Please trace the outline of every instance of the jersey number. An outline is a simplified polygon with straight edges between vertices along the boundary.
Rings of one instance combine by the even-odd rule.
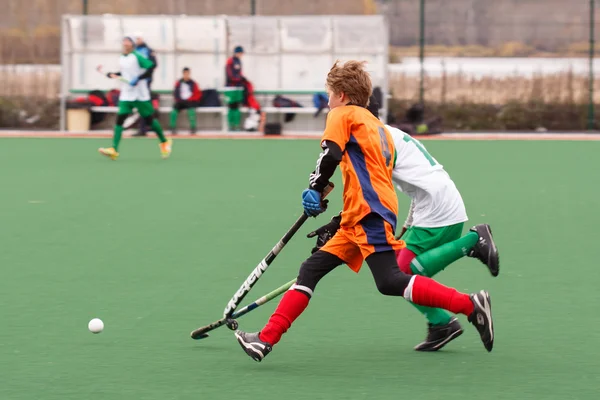
[[[411,142],[416,146],[429,162],[431,166],[437,165],[436,161],[427,151],[421,144],[421,143],[414,139],[410,136],[408,135],[404,135],[403,140],[406,142]]]
[[[389,146],[387,138],[386,133],[383,127],[379,127],[378,130],[379,130],[380,138],[380,142],[382,149],[382,153],[385,158],[386,162],[386,166],[390,167],[390,161],[391,163],[392,156],[389,149]]]

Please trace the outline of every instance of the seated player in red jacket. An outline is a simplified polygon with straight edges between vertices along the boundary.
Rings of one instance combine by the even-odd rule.
[[[175,83],[174,92],[174,99],[175,101],[170,116],[170,128],[173,135],[177,135],[176,127],[177,119],[179,111],[186,109],[188,114],[191,135],[196,133],[196,112],[195,108],[199,107],[202,94],[197,83],[191,78],[191,70],[187,67],[183,69],[183,77]]]
[[[244,125],[246,130],[256,130],[259,126],[261,115],[261,107],[254,95],[254,91],[252,83],[243,75],[242,68],[242,62],[241,60],[244,54],[244,50],[242,46],[236,46],[234,50],[234,55],[227,60],[226,67],[226,86],[231,87],[244,87],[244,105],[250,108],[250,114],[246,120]]]

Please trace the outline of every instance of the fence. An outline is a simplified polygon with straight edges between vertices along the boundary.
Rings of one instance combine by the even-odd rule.
[[[577,122],[570,125],[563,124],[561,129],[581,129],[595,127],[596,111],[593,104],[600,104],[600,91],[596,90],[600,67],[594,60],[594,46],[600,8],[595,0],[587,0],[572,4],[563,0],[453,0],[451,7],[443,0],[289,0],[254,0],[256,15],[266,16],[271,13],[288,14],[316,14],[335,11],[344,14],[358,14],[373,12],[372,4],[377,4],[376,11],[389,21],[389,88],[394,98],[409,103],[421,101],[470,110],[473,103],[502,109],[506,104],[520,104],[525,112],[529,111],[528,103],[569,106],[577,109]],[[58,63],[58,42],[60,38],[60,15],[66,12],[82,12],[82,5],[87,0],[35,0],[35,7],[21,0],[7,0],[8,8],[0,17],[0,63]],[[133,14],[143,12],[159,14],[217,15],[223,13],[233,16],[252,13],[252,0],[175,0],[166,2],[157,0],[131,0],[125,4],[117,0],[95,1],[88,0],[88,13],[93,14],[114,13]],[[54,90],[59,72],[52,70],[45,74],[36,74],[33,80],[25,70],[0,73],[7,85],[0,87],[0,96],[32,96]],[[169,81],[169,72],[161,67],[174,63],[166,51],[158,60],[162,63],[155,76],[159,80]],[[269,57],[258,52],[245,60],[245,69],[261,74],[253,65],[252,58]],[[71,78],[77,83],[80,78],[80,66],[75,64]],[[197,55],[182,52],[179,61],[183,64]],[[265,73],[272,85],[279,84],[279,76]],[[223,79],[219,70],[206,84],[213,86],[213,81]],[[147,40],[155,47],[163,40],[158,37]],[[27,80],[26,88],[19,84],[18,77]],[[83,65],[85,74],[96,65]],[[218,61],[211,59],[214,64],[224,61],[220,55]],[[43,89],[34,90],[34,82]],[[82,64],[79,53],[74,57]]]
[[[374,13],[373,0],[355,0],[333,1],[311,0],[179,0],[129,0],[125,2],[118,0],[1,0],[2,8],[4,12],[0,14],[0,63],[21,63],[58,64],[60,60],[60,24],[62,15],[77,14],[102,15],[106,14],[123,15],[184,15],[195,16],[218,15],[247,15],[251,14],[262,15],[360,15]]]
[[[595,128],[594,103],[600,102],[599,94],[594,92],[596,72],[594,62],[594,46],[599,11],[595,0],[588,0],[574,4],[558,0],[453,0],[451,7],[445,0],[380,0],[380,11],[389,18],[391,30],[390,34],[391,56],[390,79],[392,92],[396,98],[439,103],[460,101],[501,105],[510,102],[569,102],[587,105],[587,128]]]

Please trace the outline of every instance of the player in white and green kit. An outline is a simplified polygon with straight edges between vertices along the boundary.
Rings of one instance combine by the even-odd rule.
[[[484,224],[475,226],[466,234],[462,235],[464,224],[468,219],[462,198],[454,183],[443,167],[425,148],[419,141],[396,128],[385,125],[393,138],[396,151],[392,179],[399,190],[412,199],[409,214],[400,235],[407,247],[396,253],[399,268],[405,273],[432,277],[460,258],[467,256],[479,259],[486,265],[493,276],[497,276],[499,272],[499,256],[489,226]],[[462,329],[457,319],[445,310],[425,307],[413,304],[428,319],[428,337],[414,348],[419,351],[437,351],[462,333]],[[330,223],[310,233],[309,237],[318,236],[316,249],[324,245],[335,233],[339,227],[339,220],[336,215]],[[374,115],[378,117],[378,107],[374,104],[368,108]]]
[[[475,226],[466,234],[462,235],[464,224],[468,219],[462,198],[454,183],[443,167],[425,148],[421,143],[403,131],[386,125],[394,140],[397,158],[392,178],[398,189],[410,197],[412,201],[407,219],[400,234],[407,246],[396,254],[399,267],[405,273],[432,277],[452,263],[465,256],[477,258],[485,264],[493,276],[497,276],[499,272],[499,258],[489,225],[484,224]],[[428,318],[428,337],[414,348],[419,351],[437,351],[449,342],[462,334],[462,329],[457,319],[444,310],[425,307],[412,304]]]
[[[135,46],[133,39],[126,36],[123,40],[123,53],[120,57],[119,61],[120,71],[115,73],[108,73],[107,76],[112,79],[118,79],[122,81],[120,90],[119,105],[113,139],[113,146],[109,148],[100,148],[98,152],[114,160],[119,157],[118,149],[123,130],[123,124],[128,115],[132,114],[135,108],[141,116],[157,135],[160,141],[159,147],[163,158],[167,158],[171,154],[172,140],[165,138],[162,128],[158,120],[153,117],[154,111],[151,101],[151,97],[148,85],[147,80],[139,78],[146,70],[154,65],[153,62],[134,50]]]

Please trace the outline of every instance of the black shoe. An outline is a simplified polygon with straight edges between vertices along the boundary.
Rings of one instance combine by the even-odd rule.
[[[468,320],[476,327],[481,337],[483,343],[488,352],[491,352],[494,344],[494,332],[491,308],[491,300],[489,295],[490,294],[483,290],[477,293],[469,295],[474,305],[474,310],[472,314],[468,316]]]
[[[463,332],[461,327],[457,318],[453,317],[448,324],[442,325],[436,325],[428,324],[428,334],[425,340],[414,348],[417,351],[430,351],[428,352],[438,351],[451,341],[460,336]]]
[[[196,133],[196,129],[192,129],[191,131],[190,129],[190,135],[195,135]]]
[[[259,339],[259,333],[248,333],[238,330],[235,333],[235,337],[236,337],[243,350],[254,360],[258,362],[262,361],[272,350],[272,346],[268,343],[264,342]]]
[[[134,134],[133,133],[132,137],[146,137],[147,135],[147,133],[145,132],[138,132]]]
[[[172,130],[171,132],[171,136],[176,136],[177,135],[177,131],[176,130]]]
[[[480,224],[482,225],[477,225],[470,229],[470,231],[477,233],[479,237],[478,241],[468,254],[469,257],[477,258],[478,259],[487,266],[492,276],[496,277],[499,273],[499,254],[493,238],[490,226],[486,224]]]

